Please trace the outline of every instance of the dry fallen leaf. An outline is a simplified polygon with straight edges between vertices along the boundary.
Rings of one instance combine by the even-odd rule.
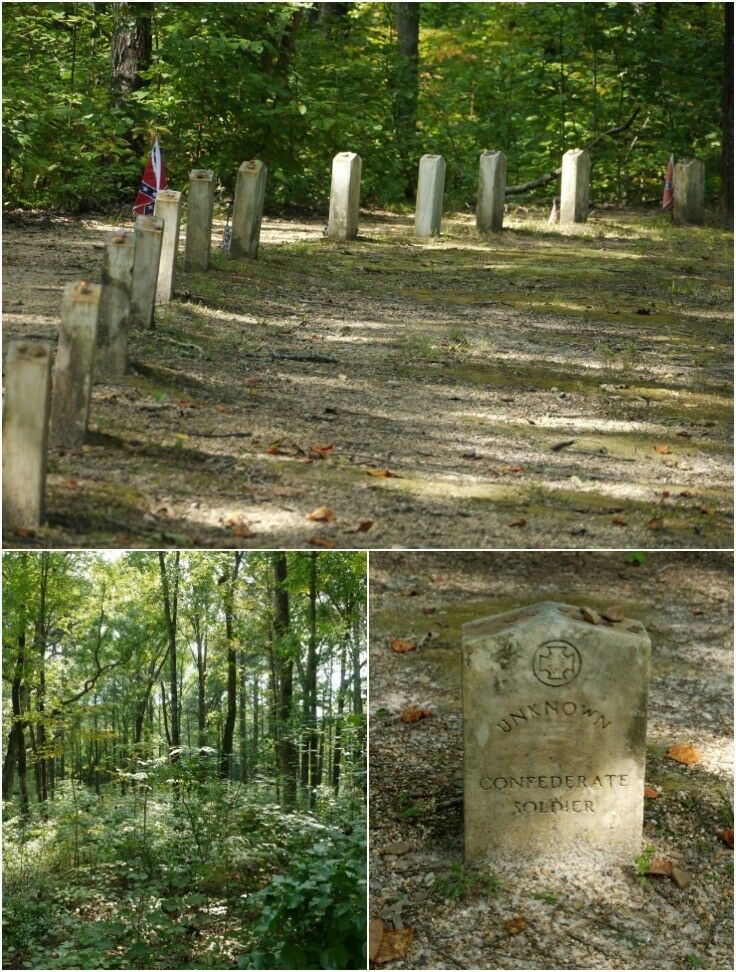
[[[377,953],[373,961],[377,965],[392,964],[405,958],[409,951],[413,942],[414,928],[384,929],[381,942]]]
[[[219,404],[215,406],[217,411],[223,413],[228,413],[231,411],[231,407],[227,405],[223,404]]]
[[[654,446],[655,451],[660,454],[665,455],[670,454],[670,448],[665,444],[660,444]]]
[[[233,536],[237,538],[248,538],[252,536],[252,532],[247,524],[240,524],[233,529]]]
[[[74,479],[69,479],[65,481],[65,485],[71,490],[76,491],[79,487],[78,481]]]
[[[704,506],[700,506],[699,510],[702,514],[710,516],[714,516],[717,511],[715,508],[709,508]]]
[[[646,785],[644,788],[644,794],[645,798],[650,799],[655,799],[660,798],[661,792],[658,788]]]
[[[694,616],[703,616],[705,612],[701,609],[695,609],[690,612]]]
[[[512,521],[507,525],[510,527],[516,527],[521,528],[525,527],[527,522],[525,518],[522,517]]]
[[[14,532],[15,535],[22,538],[32,538],[36,536],[36,531],[30,528],[24,528],[20,527],[22,528],[17,528]]]
[[[654,858],[651,862],[647,871],[647,875],[665,876],[672,877],[673,865],[671,861],[665,858]]]
[[[422,613],[426,614],[427,615],[435,613],[438,609],[436,607],[432,607],[428,606],[426,607],[422,607],[421,609]]]
[[[691,878],[684,870],[673,864],[672,867],[672,879],[681,890],[686,889],[691,883]]]
[[[427,709],[421,709],[417,707],[409,707],[404,708],[401,714],[401,721],[408,723],[412,723],[420,721],[422,719],[431,717],[431,710]]]
[[[178,407],[181,409],[191,409],[196,407],[194,402],[190,400],[185,400],[178,401]]]
[[[375,961],[380,948],[384,933],[384,922],[382,918],[371,918],[369,925],[369,958],[371,962]]]
[[[678,744],[670,747],[665,754],[666,757],[685,765],[691,765],[700,761],[702,757],[702,752],[695,746],[688,744]]]
[[[410,639],[394,639],[390,641],[390,646],[391,650],[397,653],[406,653],[415,650],[417,646],[415,641]]]
[[[518,916],[505,922],[505,928],[510,934],[515,935],[521,932],[527,928],[527,920],[522,916]]]
[[[664,528],[664,522],[663,518],[659,517],[653,517],[648,521],[646,525],[649,530],[655,531],[660,530]]]
[[[731,828],[724,828],[717,831],[717,835],[724,844],[732,850],[734,849],[734,834],[732,826]]]
[[[334,444],[316,444],[311,446],[310,447],[310,452],[317,455],[327,455],[334,451]]]
[[[691,491],[687,490],[684,490],[679,493],[680,498],[681,497],[686,498],[690,498],[694,495]]]
[[[308,515],[308,519],[315,522],[331,522],[335,520],[335,513],[328,507],[322,506],[317,508]]]
[[[613,524],[619,526],[623,526],[627,525],[627,520],[623,517],[619,516],[615,516],[611,519]]]
[[[373,526],[374,520],[364,520],[359,523],[355,531],[359,533],[367,532]]]
[[[336,542],[328,538],[319,536],[313,536],[308,541],[309,544],[313,546],[325,548],[336,548]]]
[[[397,473],[395,473],[386,468],[367,468],[366,470],[367,474],[374,477],[387,478],[399,478]]]
[[[502,475],[505,474],[515,474],[523,472],[524,468],[523,466],[506,466],[508,467],[503,467],[498,470],[498,473]]]

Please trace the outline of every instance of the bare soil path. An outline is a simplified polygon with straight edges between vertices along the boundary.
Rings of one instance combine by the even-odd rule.
[[[467,215],[446,219],[441,239],[418,241],[408,217],[377,213],[363,219],[358,241],[339,245],[323,239],[321,221],[266,220],[258,262],[232,261],[218,249],[208,274],[179,274],[176,301],[160,312],[155,330],[131,334],[129,373],[120,381],[95,384],[89,438],[81,451],[50,455],[46,525],[32,537],[5,537],[7,546],[227,546],[468,547],[729,547],[732,531],[731,235],[714,228],[677,229],[660,215],[608,211],[569,231],[547,225],[543,213],[517,207],[503,233],[481,240]],[[22,218],[9,221],[4,234],[4,334],[55,338],[63,284],[75,278],[99,279],[102,241],[112,221]],[[323,505],[336,514],[332,522],[312,522],[307,516]]]
[[[638,567],[623,553],[371,553],[370,754],[371,914],[396,927],[414,928],[414,942],[406,958],[388,967],[451,969],[634,969],[733,968],[733,854],[716,835],[719,829],[733,825],[733,647],[732,643],[733,559],[725,553],[650,552]],[[645,841],[655,857],[668,857],[691,877],[691,885],[682,891],[668,878],[639,879],[635,866],[594,865],[577,871],[547,866],[462,871],[462,755],[460,629],[464,622],[546,599],[604,609],[615,602],[646,625],[653,643],[647,750],[646,783],[661,790],[661,797],[645,801]],[[664,757],[665,751],[675,743],[693,744],[702,751],[702,760],[689,768]],[[432,716],[410,724],[402,723],[400,713],[408,705],[431,709]],[[389,650],[392,638],[416,639],[418,649],[404,655]],[[505,923],[523,916],[527,928],[514,935]]]

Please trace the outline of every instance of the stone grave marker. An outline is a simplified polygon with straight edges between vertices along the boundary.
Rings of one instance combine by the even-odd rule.
[[[420,158],[415,217],[415,235],[422,237],[436,236],[440,233],[443,202],[445,175],[445,162],[442,156],[426,154]]]
[[[186,271],[206,271],[209,265],[214,201],[214,171],[205,169],[195,169],[190,174],[189,189],[187,202],[188,206],[184,265]]]
[[[132,285],[131,310],[131,325],[149,328],[153,326],[155,300],[159,269],[164,221],[158,217],[147,215],[140,215],[136,217],[134,230],[135,248]]]
[[[355,239],[358,233],[358,223],[362,162],[360,156],[352,152],[341,152],[336,155],[333,160],[327,237],[331,239],[343,241]]]
[[[261,160],[251,160],[242,163],[238,169],[233,211],[230,253],[233,258],[257,259],[258,254],[261,224],[264,210],[267,175],[267,166]]]
[[[3,483],[3,526],[6,531],[35,528],[42,523],[44,516],[45,488],[51,381],[51,348],[49,342],[9,341],[6,362],[5,396],[2,429]]]
[[[171,190],[163,190],[158,192],[154,208],[154,215],[164,221],[155,303],[160,304],[170,303],[174,293],[176,260],[178,251],[180,228],[181,202],[181,193]]]
[[[674,168],[673,189],[673,223],[683,225],[702,225],[704,221],[705,185],[705,167],[703,161],[696,159],[688,159],[677,162]]]
[[[560,199],[560,224],[568,224],[586,222],[588,217],[591,160],[588,151],[580,149],[571,149],[564,154],[562,160]]]
[[[121,230],[113,233],[105,246],[102,271],[102,286],[98,317],[95,374],[101,377],[118,377],[124,374],[126,365],[128,332],[131,310],[132,280],[135,248],[133,234]]]
[[[50,427],[50,445],[59,448],[72,448],[82,444],[86,434],[96,351],[98,314],[101,296],[101,287],[83,281],[66,284],[64,293],[57,351],[53,369]]]
[[[631,863],[641,850],[647,701],[651,642],[641,622],[610,612],[622,620],[608,621],[595,612],[555,602],[544,602],[463,625],[464,812],[466,862],[524,857],[554,861],[555,856],[601,854],[613,860]]]
[[[479,164],[479,182],[476,224],[479,232],[500,231],[503,227],[507,165],[506,155],[499,151],[485,151],[480,155]]]

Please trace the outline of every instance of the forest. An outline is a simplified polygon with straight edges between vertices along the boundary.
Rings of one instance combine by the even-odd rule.
[[[414,196],[416,160],[427,151],[447,158],[447,200],[458,209],[473,204],[479,150],[502,147],[509,159],[508,186],[521,186],[557,168],[562,153],[636,119],[621,137],[602,140],[592,176],[595,199],[622,204],[657,201],[669,154],[695,156],[705,161],[709,199],[729,187],[733,162],[732,3],[141,3],[8,3],[3,5],[3,172],[6,207],[52,207],[79,212],[130,203],[153,132],[159,135],[173,188],[183,189],[191,167],[209,167],[221,175],[223,203],[232,197],[236,169],[244,158],[262,158],[269,167],[268,210],[286,206],[322,210],[326,205],[330,159],[348,147],[363,158],[363,205],[405,207]]]
[[[366,910],[366,559],[363,553],[337,552],[120,552],[7,553],[3,560],[3,809],[4,968],[138,968],[353,968],[365,966]]]

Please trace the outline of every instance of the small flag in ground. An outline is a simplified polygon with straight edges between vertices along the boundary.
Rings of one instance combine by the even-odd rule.
[[[662,208],[666,213],[672,209],[673,201],[674,158],[671,154],[668,164],[662,200]]]
[[[157,137],[152,147],[150,156],[140,184],[133,208],[134,215],[152,215],[158,191],[166,189],[168,184],[163,158],[158,139]]]

